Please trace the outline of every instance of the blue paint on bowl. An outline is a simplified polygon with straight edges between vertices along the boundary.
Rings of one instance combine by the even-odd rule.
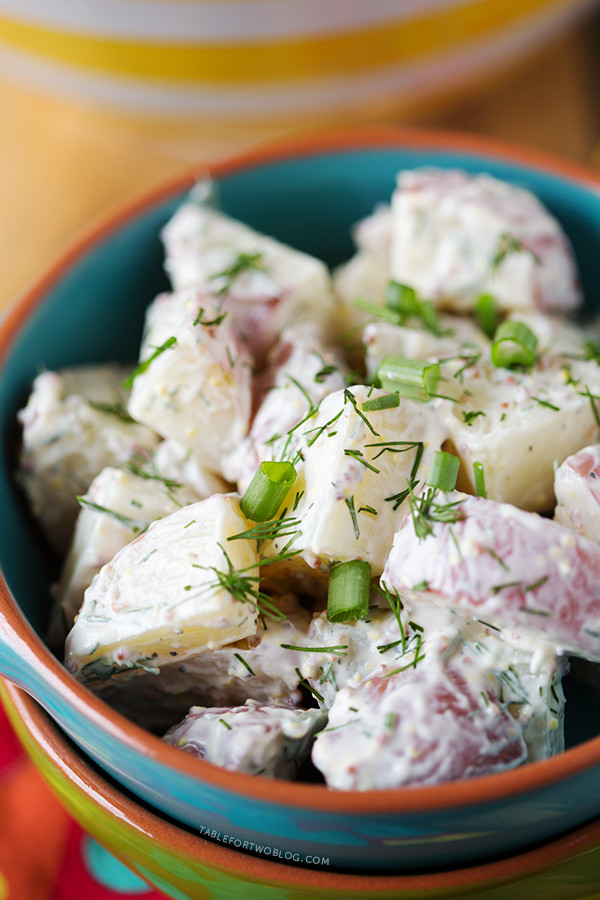
[[[89,873],[96,882],[116,893],[134,895],[148,894],[150,889],[148,883],[144,881],[101,845],[89,836],[84,836],[82,844],[83,856],[86,867]]]
[[[572,770],[568,777],[539,783],[526,793],[512,793],[437,810],[402,810],[356,814],[247,796],[165,764],[150,754],[144,755],[112,729],[91,725],[84,709],[15,646],[7,646],[0,636],[0,670],[34,695],[84,751],[129,790],[165,814],[204,834],[254,853],[259,844],[264,855],[292,853],[325,857],[331,867],[406,871],[469,863],[544,841],[600,814],[600,747],[595,765]],[[87,249],[50,288],[13,343],[0,371],[0,507],[2,518],[0,566],[11,591],[29,624],[42,636],[48,609],[48,587],[56,575],[57,563],[44,546],[13,480],[18,432],[15,413],[25,401],[32,380],[39,369],[111,359],[129,361],[137,357],[144,310],[155,294],[167,287],[158,233],[185,195],[180,188],[169,199],[158,202]],[[335,265],[351,255],[350,226],[391,194],[398,169],[431,165],[487,172],[530,189],[558,216],[574,245],[589,310],[600,309],[600,283],[597,273],[600,244],[600,195],[596,189],[508,159],[464,152],[383,146],[357,150],[327,151],[230,172],[217,180],[222,210]],[[598,697],[592,693],[574,714],[573,741],[595,736],[600,716]]]

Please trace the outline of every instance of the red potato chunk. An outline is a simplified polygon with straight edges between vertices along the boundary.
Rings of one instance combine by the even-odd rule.
[[[596,542],[600,542],[600,443],[584,448],[567,458],[555,473],[554,486],[557,503],[554,516],[556,521],[578,533]]]
[[[391,278],[415,288],[422,295],[439,305],[462,311],[470,309],[480,293],[492,293],[502,310],[527,309],[568,310],[581,305],[581,294],[572,248],[559,222],[531,192],[488,175],[432,168],[400,172],[392,201]]]
[[[357,688],[346,688],[339,692],[330,710],[328,727],[318,734],[312,752],[313,763],[321,770],[330,788],[361,790],[442,783],[513,768],[527,760],[527,752],[520,728],[507,710],[499,707],[492,695],[485,691],[480,693],[469,683],[468,674],[449,666],[422,664],[395,674],[389,673],[376,676]]]
[[[292,709],[287,706],[262,704],[250,698],[243,706],[218,708],[192,707],[184,720],[165,734],[163,740],[193,755],[229,770],[286,779],[294,778],[300,765],[308,757],[314,734],[326,724],[327,711],[316,709]]]
[[[439,494],[434,502],[442,512],[452,502],[451,521],[435,521],[436,507],[432,507],[426,522],[419,518],[419,499],[414,510],[418,515],[408,515],[396,535],[381,579],[388,590],[408,593],[475,616],[497,627],[535,634],[554,644],[562,652],[600,662],[600,546],[553,521],[506,504],[458,494]]]

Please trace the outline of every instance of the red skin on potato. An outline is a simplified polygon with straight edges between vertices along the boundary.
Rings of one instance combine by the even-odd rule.
[[[496,627],[531,633],[555,645],[562,652],[600,662],[600,546],[587,538],[575,534],[554,521],[509,505],[478,497],[439,494],[434,501],[441,505],[458,500],[452,522],[427,521],[432,533],[420,538],[416,533],[413,517],[409,514],[396,534],[381,581],[390,591],[408,592],[417,598],[425,594],[428,600],[478,618]]]
[[[328,727],[318,735],[313,751],[313,763],[324,772],[330,787],[345,789],[363,789],[437,784],[510,769],[522,764],[528,757],[520,726],[488,690],[478,691],[468,679],[470,667],[460,670],[452,665],[433,665],[423,662],[397,673],[376,675],[357,688],[347,688],[339,693],[330,712]]]

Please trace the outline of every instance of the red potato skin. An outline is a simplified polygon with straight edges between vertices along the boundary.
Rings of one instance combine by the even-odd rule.
[[[497,699],[489,692],[479,694],[467,683],[468,670],[461,672],[451,665],[441,666],[421,664],[396,674],[385,673],[375,676],[356,689],[345,689],[343,708],[337,712],[335,704],[330,714],[331,727],[317,736],[318,751],[312,755],[318,767],[325,764],[335,779],[340,769],[344,787],[354,789],[398,787],[445,783],[513,768],[526,761],[527,752],[520,729],[507,710],[499,707]]]
[[[563,503],[561,496],[562,492],[561,484],[557,482],[561,475],[566,476],[568,480],[564,490],[566,496],[565,507],[568,512],[569,520],[568,524],[563,516],[562,522],[578,533],[584,533],[593,539],[600,536],[600,531],[596,534],[589,524],[590,513],[597,515],[600,510],[600,444],[596,444],[584,448],[566,459],[556,473],[555,490],[558,502]],[[575,502],[569,500],[569,487],[576,484],[580,493]],[[587,519],[587,528],[583,522]]]
[[[409,514],[396,534],[381,580],[388,590],[419,596],[483,620],[496,627],[531,633],[554,644],[562,652],[600,662],[600,546],[586,538],[575,534],[556,522],[512,506],[477,497],[439,494],[435,501],[442,504],[458,500],[455,522],[429,521],[432,533],[420,538],[415,532],[413,517]]]

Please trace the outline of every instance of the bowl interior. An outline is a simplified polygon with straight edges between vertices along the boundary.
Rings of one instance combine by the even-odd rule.
[[[24,404],[33,378],[40,369],[105,360],[133,361],[137,357],[145,308],[158,292],[167,288],[159,232],[194,183],[192,174],[155,198],[125,213],[82,242],[28,295],[26,306],[17,307],[0,335],[0,507],[5,525],[0,546],[0,567],[10,589],[25,617],[39,635],[44,633],[49,603],[49,586],[57,575],[59,561],[48,551],[13,480],[18,439],[17,410]],[[562,176],[560,164],[522,158],[510,152],[446,140],[443,136],[400,135],[390,138],[339,141],[337,147],[326,142],[240,163],[210,169],[223,211],[320,258],[333,267],[352,253],[351,225],[391,195],[398,169],[429,165],[484,171],[532,190],[560,220],[574,246],[586,298],[587,313],[600,309],[600,282],[597,276],[597,249],[600,245],[600,194],[592,179],[573,170]],[[567,736],[570,746],[598,733],[600,698],[592,690],[580,687],[569,700]]]

